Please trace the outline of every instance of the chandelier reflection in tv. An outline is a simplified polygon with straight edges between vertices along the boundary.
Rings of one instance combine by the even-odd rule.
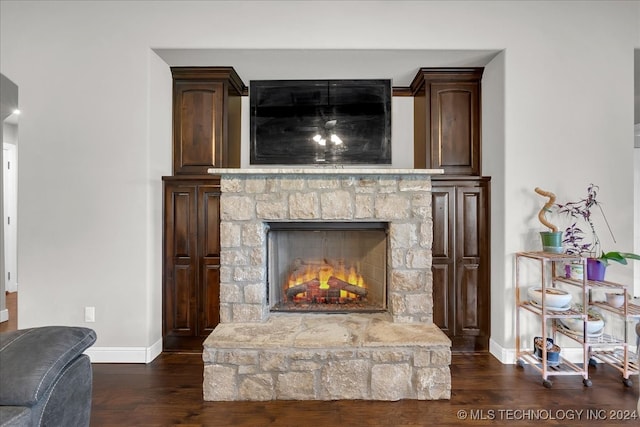
[[[341,138],[336,133],[335,128],[338,120],[328,120],[324,125],[323,129],[319,129],[319,133],[315,134],[311,139],[317,144],[316,161],[318,163],[322,163],[326,162],[327,158],[335,158],[338,154],[346,151],[346,148]]]
[[[284,81],[250,81],[251,123],[251,164],[391,164],[391,80],[288,80]]]

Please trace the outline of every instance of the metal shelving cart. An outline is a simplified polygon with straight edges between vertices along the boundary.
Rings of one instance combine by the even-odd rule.
[[[587,342],[589,346],[590,366],[597,366],[596,360],[608,364],[621,372],[623,384],[628,387],[633,385],[630,375],[638,375],[639,369],[637,354],[631,350],[632,346],[629,334],[629,322],[640,322],[640,306],[630,302],[626,287],[617,283],[606,281],[586,281],[589,292],[589,305],[605,311],[622,320],[623,324],[623,332],[609,330],[609,333],[604,333],[601,337],[589,338]],[[592,301],[592,290],[611,291],[624,294],[623,305],[617,308],[605,302]],[[558,279],[578,285],[582,283],[567,279]]]
[[[560,284],[576,285],[572,282],[567,283],[558,279],[557,268],[568,263],[581,263],[586,273],[586,259],[576,256],[543,252],[517,252],[516,257],[516,287],[515,291],[516,305],[516,362],[520,367],[529,364],[541,373],[544,387],[548,388],[552,387],[551,376],[578,375],[583,376],[583,384],[589,388],[592,384],[588,374],[589,358],[589,344],[579,336],[570,336],[581,344],[583,360],[581,366],[566,359],[560,354],[558,363],[550,364],[547,355],[547,346],[542,344],[540,356],[535,355],[535,350],[523,350],[521,346],[520,316],[522,312],[530,312],[540,318],[542,343],[545,344],[550,334],[555,343],[558,334],[563,332],[558,329],[558,319],[577,319],[583,322],[583,332],[586,337],[586,326],[589,297],[585,279],[580,282],[582,305],[583,310],[579,311],[572,307],[564,310],[550,310],[545,301],[548,288],[555,288]],[[542,297],[540,305],[534,304],[521,296],[522,285],[521,271],[522,263],[531,260],[539,263],[540,271],[540,283]]]

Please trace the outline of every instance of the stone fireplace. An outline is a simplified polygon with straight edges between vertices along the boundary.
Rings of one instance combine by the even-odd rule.
[[[432,238],[430,176],[439,170],[369,169],[213,169],[209,172],[221,175],[221,260],[220,323],[204,344],[204,400],[222,400],[445,399],[450,397],[450,341],[432,322],[431,242]]]

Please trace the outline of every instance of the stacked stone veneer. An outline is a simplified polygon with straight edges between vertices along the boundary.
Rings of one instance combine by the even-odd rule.
[[[221,322],[256,322],[266,320],[269,314],[266,284],[266,221],[389,221],[389,256],[387,261],[388,281],[388,308],[395,322],[432,322],[431,243],[432,239],[431,200],[431,182],[428,175],[331,176],[275,174],[270,176],[252,175],[223,176],[221,182],[221,285],[220,300]]]
[[[381,314],[367,316],[362,314],[338,315],[286,315],[272,316],[267,322],[256,324],[220,324],[206,341],[203,356],[205,362],[203,387],[205,400],[223,401],[234,400],[317,400],[352,399],[383,400],[416,399],[424,400],[449,399],[451,393],[450,370],[450,341],[435,325],[418,323],[394,323]]]
[[[254,173],[222,174],[220,208],[221,212],[220,323],[204,344],[204,396],[206,400],[335,399],[366,399],[381,400],[450,398],[450,341],[432,322],[431,244],[432,240],[431,197],[431,182],[428,174],[408,173],[374,175],[346,173],[309,174],[277,171],[273,173]],[[389,223],[387,271],[388,277],[388,314],[354,315],[310,314],[270,313],[267,298],[267,268],[266,221],[314,221],[319,222],[372,221]]]

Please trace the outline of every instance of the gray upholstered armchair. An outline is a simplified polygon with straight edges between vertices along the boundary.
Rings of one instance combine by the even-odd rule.
[[[52,326],[19,330],[0,334],[0,426],[88,426],[90,419],[92,384],[92,370],[89,357],[82,353],[96,341],[96,334],[91,328]]]

